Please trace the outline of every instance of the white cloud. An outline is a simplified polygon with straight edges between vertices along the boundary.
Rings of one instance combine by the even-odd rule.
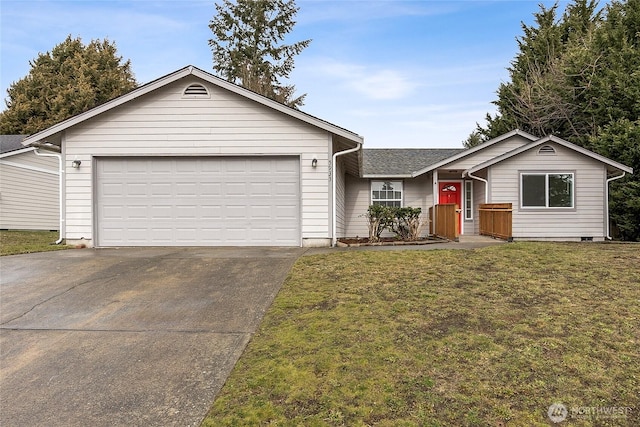
[[[306,65],[302,71],[309,79],[318,78],[331,80],[326,84],[336,85],[342,89],[356,93],[370,100],[396,100],[406,98],[419,85],[418,81],[413,80],[411,76],[397,69],[389,68],[380,68],[373,65],[365,65],[346,63],[328,59],[322,59]]]
[[[356,76],[350,83],[354,89],[371,99],[380,100],[404,99],[417,85],[408,78],[395,70],[378,70],[369,75],[365,74],[360,76]]]
[[[428,16],[452,13],[465,6],[463,2],[406,1],[390,0],[362,1],[330,0],[298,0],[299,11],[298,22],[303,25],[326,22],[342,22],[351,25],[377,20],[390,19],[405,16]]]

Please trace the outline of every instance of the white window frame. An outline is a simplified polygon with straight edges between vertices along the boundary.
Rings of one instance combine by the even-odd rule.
[[[403,181],[399,180],[375,180],[371,181],[370,192],[370,205],[379,204],[386,206],[395,206],[398,202],[400,207],[404,206],[403,198],[404,194],[403,185]],[[374,197],[374,192],[385,191],[390,191],[381,189],[386,183],[391,183],[393,189],[393,193],[400,192],[400,197],[396,198],[394,194],[394,198],[388,198]]]
[[[552,209],[563,210],[570,210],[575,209],[575,193],[576,189],[575,176],[575,172],[565,171],[552,171],[546,172],[528,171],[526,172],[520,172],[520,207],[523,209],[529,209],[533,210],[538,209],[548,210]],[[571,175],[571,206],[549,206],[549,175]],[[524,206],[524,187],[523,180],[524,176],[533,176],[531,175],[544,176],[545,178],[545,206]]]
[[[464,220],[473,220],[473,181],[468,180],[464,182],[464,194],[463,192],[464,198],[463,202],[464,204]]]

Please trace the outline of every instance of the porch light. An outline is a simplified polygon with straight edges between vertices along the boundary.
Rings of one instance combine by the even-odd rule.
[[[317,158],[314,157],[312,160],[312,163],[311,164],[313,168],[316,168],[317,166],[318,161]]]
[[[71,167],[78,169],[80,167],[81,163],[81,161],[79,160],[73,160],[71,165],[73,166]]]

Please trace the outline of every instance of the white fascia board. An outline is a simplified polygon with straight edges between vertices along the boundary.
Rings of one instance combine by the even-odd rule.
[[[441,161],[420,170],[416,171],[411,174],[412,177],[416,177],[423,174],[447,165],[448,164],[473,154],[486,148],[516,135],[522,136],[533,141],[537,140],[538,138],[526,132],[516,129],[512,131],[485,142]]]
[[[541,145],[549,142],[553,142],[606,164],[622,171],[633,173],[633,169],[617,162],[572,143],[552,135],[550,135],[537,140],[496,157],[472,167],[463,172],[463,176],[473,173],[524,152]]]
[[[191,68],[187,67],[139,87],[126,94],[98,106],[78,115],[72,117],[24,139],[21,143],[26,146],[36,142],[42,141],[47,138],[80,123],[137,98],[159,88],[191,74]]]
[[[190,75],[195,76],[210,83],[223,88],[305,122],[334,134],[339,135],[357,144],[362,144],[364,140],[361,136],[315,117],[286,106],[256,93],[224,80],[192,66],[188,66],[137,88],[126,94],[105,103],[99,106],[54,125],[49,128],[23,139],[22,144],[26,146],[36,142],[42,141],[49,137],[80,123],[146,94]]]
[[[0,160],[0,165],[4,165],[13,167],[21,169],[39,172],[58,176],[59,174],[58,170],[53,170],[42,168],[35,166],[27,165],[4,160]]]
[[[24,148],[8,152],[1,154],[0,153],[0,158],[4,158],[9,157],[20,154],[35,150],[35,147],[26,147]]]
[[[615,168],[628,173],[633,174],[633,168],[627,166],[601,155],[577,145],[563,139],[550,135],[549,140],[557,143],[580,153],[584,155],[592,158]]]

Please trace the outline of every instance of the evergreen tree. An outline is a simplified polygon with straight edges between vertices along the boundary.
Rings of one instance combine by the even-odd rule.
[[[510,81],[500,85],[495,103],[499,113],[494,116],[487,114],[485,127],[478,125],[465,142],[465,146],[474,146],[518,127],[539,137],[554,134],[634,168],[635,174],[612,184],[610,213],[622,236],[628,240],[640,240],[640,120],[640,0],[614,0],[599,12],[595,0],[575,0],[567,6],[562,18],[556,19],[557,4],[549,9],[543,7],[535,16],[535,24],[531,27],[523,24],[524,35],[518,39],[519,51],[509,68]]]
[[[223,0],[222,4],[215,4],[217,13],[211,21],[209,26],[215,37],[208,42],[212,49],[215,73],[227,80],[294,108],[303,105],[305,95],[295,97],[295,85],[282,85],[280,78],[288,78],[294,67],[294,56],[299,54],[310,44],[311,40],[300,41],[292,44],[282,44],[286,35],[290,32],[295,24],[295,16],[299,9],[293,0],[237,0],[235,3],[229,0]]]
[[[65,119],[88,110],[109,100],[128,92],[137,86],[130,65],[130,61],[122,62],[122,57],[118,56],[115,44],[106,40],[92,40],[86,47],[79,38],[73,39],[69,35],[65,41],[30,62],[31,68],[29,74],[9,87],[6,103],[7,109],[0,114],[0,131],[4,134],[33,134]]]

